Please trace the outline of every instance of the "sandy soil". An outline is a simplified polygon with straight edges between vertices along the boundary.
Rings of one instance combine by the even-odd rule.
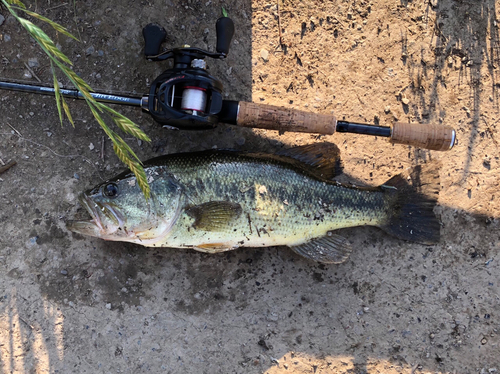
[[[436,211],[442,221],[441,243],[430,247],[397,240],[374,228],[342,229],[355,248],[348,262],[335,266],[318,265],[301,258],[285,248],[245,249],[213,256],[185,250],[153,249],[72,235],[63,224],[77,212],[77,194],[124,169],[83,102],[70,102],[76,128],[66,121],[61,128],[54,98],[0,91],[0,159],[17,161],[17,165],[0,176],[0,373],[374,373],[495,373],[500,371],[500,272],[499,201],[499,79],[500,51],[498,3],[493,0],[382,0],[178,1],[91,1],[79,2],[31,1],[31,9],[64,24],[82,43],[51,33],[74,63],[74,70],[98,90],[142,93],[169,64],[146,62],[143,56],[142,26],[154,21],[166,27],[170,48],[186,43],[206,49],[215,45],[215,24],[223,5],[235,22],[236,31],[229,57],[224,61],[207,61],[212,75],[223,81],[227,98],[287,106],[320,113],[335,113],[339,118],[388,126],[395,120],[447,124],[457,129],[458,143],[450,152],[435,152],[388,144],[387,140],[351,135],[318,136],[245,129],[222,125],[210,132],[165,131],[136,108],[120,108],[153,138],[151,144],[128,140],[141,159],[168,153],[217,147],[273,151],[283,147],[328,140],[339,145],[345,166],[344,179],[376,185],[412,165],[435,159],[442,161],[440,201]],[[5,19],[0,26],[0,77],[51,85],[50,62],[7,13],[0,10]]]

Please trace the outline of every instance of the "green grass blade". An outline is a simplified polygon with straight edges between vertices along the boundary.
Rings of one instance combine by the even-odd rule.
[[[90,99],[90,100],[95,102],[95,99],[88,93],[92,91],[94,91],[93,90],[88,83],[87,83],[81,78],[72,70],[67,67],[65,67],[64,71],[72,81],[73,84],[81,90],[84,95]],[[83,91],[86,91],[86,96],[85,94]]]
[[[117,143],[117,135],[110,129],[102,118],[100,114],[97,110],[92,104],[93,103],[88,103],[91,111],[95,118],[99,124],[103,129],[108,137],[112,140],[113,143]]]
[[[121,147],[122,147],[139,162],[141,162],[137,155],[135,153],[130,147],[120,136],[116,135],[117,140]]]
[[[31,16],[49,24],[51,26],[58,32],[59,32],[73,39],[78,41],[78,39],[70,33],[68,32],[66,28],[59,24],[37,13],[33,12],[30,11],[21,7],[17,8],[15,8],[22,11]]]
[[[140,164],[136,162],[132,162],[130,166],[131,166],[131,171],[133,172],[137,179],[138,184],[142,191],[146,199],[146,200],[150,198],[150,188],[149,183],[148,183],[146,174],[141,164]]]
[[[4,1],[8,4],[16,5],[23,9],[27,7],[20,1],[18,0],[6,0]]]
[[[129,119],[127,118],[113,117],[113,120],[118,127],[123,131],[133,136],[138,139],[149,142],[152,140],[136,125],[136,124]]]
[[[55,96],[58,113],[61,125],[62,127],[63,123],[63,120],[61,108],[61,101],[62,97],[60,93],[60,88],[57,79],[55,71],[52,65],[53,81],[55,93]]]
[[[69,107],[65,100],[63,96],[61,96],[61,100],[63,107],[65,113],[68,119],[72,125],[74,128],[75,126],[72,116],[70,112]]]
[[[145,172],[141,164],[131,159],[126,149],[115,143],[113,147],[115,153],[122,162],[126,164],[136,177],[138,184],[147,200],[150,196],[150,187],[147,181],[147,177]]]
[[[123,131],[141,140],[145,141],[150,142],[151,140],[144,132],[140,127],[131,120],[120,113],[111,108],[106,105],[99,103],[98,105],[103,109],[110,113],[116,125]]]
[[[35,25],[27,19],[20,17],[16,17],[21,24],[30,34],[34,39],[45,47],[53,56],[66,63],[72,66],[72,63],[67,56],[62,53],[56,46],[47,34],[39,27]]]

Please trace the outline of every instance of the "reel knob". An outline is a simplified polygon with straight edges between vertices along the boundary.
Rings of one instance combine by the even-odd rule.
[[[145,43],[145,47],[144,52],[147,58],[158,55],[160,51],[160,47],[166,37],[166,32],[164,28],[159,25],[155,23],[150,23],[143,28],[143,35]]]
[[[217,38],[216,47],[216,51],[224,55],[224,56],[228,54],[231,41],[234,34],[234,23],[230,18],[226,17],[222,17],[217,20],[216,25],[216,34]]]

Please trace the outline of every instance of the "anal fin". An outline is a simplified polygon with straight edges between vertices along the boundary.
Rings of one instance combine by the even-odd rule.
[[[216,253],[223,252],[235,249],[238,247],[228,243],[207,243],[203,244],[200,244],[193,247],[195,250],[206,253]]]
[[[312,240],[307,243],[296,246],[289,247],[296,253],[308,259],[318,262],[328,264],[338,264],[346,261],[352,251],[351,245],[347,239],[339,235],[328,233],[330,235]]]

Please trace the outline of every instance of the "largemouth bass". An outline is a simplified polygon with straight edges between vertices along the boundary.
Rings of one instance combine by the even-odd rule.
[[[338,172],[339,152],[337,146],[321,144],[294,148],[277,155],[212,150],[203,152],[174,154],[152,159],[144,163],[151,189],[151,198],[146,200],[137,184],[135,176],[127,171],[81,194],[80,201],[91,215],[92,220],[68,222],[68,228],[75,232],[108,240],[131,242],[151,247],[191,248],[199,251],[213,253],[247,247],[287,246],[304,257],[323,263],[339,263],[345,261],[351,252],[351,246],[347,240],[332,231],[341,228],[367,225],[376,226],[401,239],[428,244],[439,242],[440,225],[433,212],[439,190],[439,168],[435,165],[417,166],[406,175],[397,175],[379,187],[360,187],[338,183],[330,178]]]

